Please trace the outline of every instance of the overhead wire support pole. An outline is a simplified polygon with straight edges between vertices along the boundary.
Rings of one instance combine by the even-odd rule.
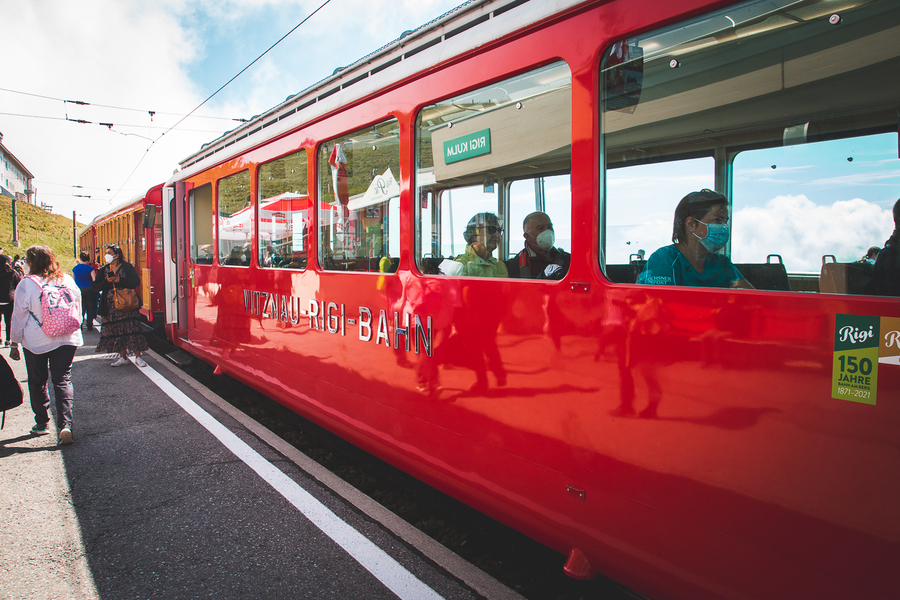
[[[12,243],[14,247],[19,247],[20,243],[18,239],[17,224],[17,199],[14,195],[11,202],[12,214]]]

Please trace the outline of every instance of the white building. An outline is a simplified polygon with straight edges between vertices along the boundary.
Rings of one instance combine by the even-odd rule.
[[[32,203],[34,191],[33,186],[33,174],[2,144],[3,136],[0,132],[0,194],[12,198]]]

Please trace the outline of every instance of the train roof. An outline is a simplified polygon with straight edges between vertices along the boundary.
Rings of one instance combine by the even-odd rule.
[[[143,203],[144,199],[148,196],[153,189],[164,184],[157,184],[146,191],[118,204],[107,211],[94,217],[89,224],[79,231],[79,236],[92,227],[106,220],[111,217]]]
[[[480,46],[578,5],[585,4],[585,0],[558,0],[551,2],[536,0],[471,0],[414,30],[405,32],[400,37],[346,67],[336,69],[333,74],[209,143],[203,145],[199,151],[180,161],[181,170],[173,175],[169,182],[183,179],[236,156],[268,140],[286,133],[310,121],[361,99],[383,88]]]

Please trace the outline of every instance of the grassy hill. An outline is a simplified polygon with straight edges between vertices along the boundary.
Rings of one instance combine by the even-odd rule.
[[[52,214],[36,206],[17,201],[19,247],[13,247],[11,199],[5,196],[0,196],[0,245],[8,255],[21,254],[31,245],[40,244],[46,245],[53,249],[60,261],[61,267],[70,272],[76,261],[73,255],[73,242],[72,219],[61,215]],[[85,225],[78,222],[77,231],[81,230]]]

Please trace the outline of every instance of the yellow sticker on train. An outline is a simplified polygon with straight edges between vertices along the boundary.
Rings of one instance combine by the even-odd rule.
[[[880,317],[837,314],[835,318],[835,330],[833,363],[832,398],[874,405],[876,400],[881,322]]]

